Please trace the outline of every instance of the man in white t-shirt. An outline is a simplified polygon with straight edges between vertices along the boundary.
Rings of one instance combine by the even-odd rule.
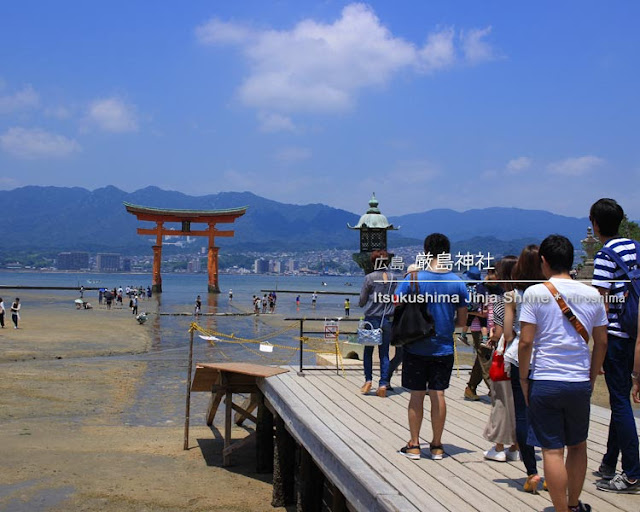
[[[523,392],[529,407],[529,442],[542,448],[545,477],[555,510],[559,512],[590,511],[591,507],[579,501],[586,473],[587,461],[586,440],[588,436],[591,392],[606,353],[608,323],[603,301],[597,290],[571,278],[569,273],[573,264],[574,247],[568,239],[559,235],[551,235],[542,242],[539,249],[542,272],[550,282],[531,286],[524,294],[520,316],[521,330],[519,345],[520,374]],[[594,337],[593,354],[590,358],[588,343],[589,333]],[[564,458],[565,445],[567,449],[566,465]],[[571,321],[574,314],[579,322]],[[563,311],[562,300],[568,308]]]

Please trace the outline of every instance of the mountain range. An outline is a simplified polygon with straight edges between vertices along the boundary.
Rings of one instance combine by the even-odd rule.
[[[221,228],[235,230],[235,237],[217,240],[218,245],[239,250],[270,251],[283,251],[337,248],[358,250],[359,234],[347,228],[347,223],[354,226],[366,209],[366,199],[354,204],[354,209],[362,208],[359,214],[321,204],[296,205],[277,202],[246,192],[225,192],[201,196],[192,196],[151,186],[131,193],[109,186],[91,191],[81,188],[27,186],[8,191],[0,191],[0,205],[8,218],[0,226],[1,251],[31,250],[52,251],[74,250],[119,252],[125,254],[138,254],[150,251],[152,240],[136,235],[136,228],[141,226],[133,215],[126,212],[123,202],[162,208],[187,209],[222,209],[247,206],[247,213],[233,224]],[[579,242],[586,234],[588,219],[563,216],[545,211],[495,207],[458,212],[446,209],[438,209],[405,215],[389,217],[389,221],[402,229],[389,234],[389,247],[420,245],[426,233],[439,231],[448,235],[456,248],[465,247],[480,250],[499,247],[521,247],[526,243],[539,241],[548,234],[556,232],[566,235],[579,247]]]

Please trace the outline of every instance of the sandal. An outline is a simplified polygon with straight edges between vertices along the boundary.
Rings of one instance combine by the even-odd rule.
[[[538,474],[534,474],[527,477],[522,489],[526,492],[529,492],[533,494],[538,494],[538,487],[540,483],[541,479]]]

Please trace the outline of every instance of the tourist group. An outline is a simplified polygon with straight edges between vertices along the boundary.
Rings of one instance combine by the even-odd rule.
[[[467,344],[467,330],[471,330],[476,358],[464,396],[468,400],[479,400],[475,390],[483,378],[490,390],[491,413],[483,435],[494,446],[484,453],[485,459],[502,462],[521,460],[528,475],[523,490],[535,494],[541,486],[548,490],[556,511],[589,511],[592,507],[579,501],[586,475],[591,393],[596,380],[603,373],[609,393],[611,412],[607,448],[597,472],[599,490],[616,493],[640,493],[640,468],[638,434],[630,400],[640,403],[640,338],[638,334],[638,294],[640,275],[640,244],[619,234],[625,212],[615,200],[604,198],[594,203],[589,211],[594,233],[603,245],[595,255],[592,287],[574,278],[574,247],[566,237],[552,233],[538,245],[527,245],[518,256],[504,256],[482,280],[479,268],[470,268],[462,279],[450,270],[437,268],[435,256],[450,253],[450,240],[442,233],[429,234],[424,241],[424,252],[435,257],[423,268],[399,277],[383,265],[365,277],[358,304],[365,309],[365,321],[382,330],[382,342],[378,347],[380,362],[380,380],[375,394],[384,398],[392,388],[389,380],[402,362],[402,386],[411,392],[408,407],[409,440],[398,454],[417,461],[423,456],[419,440],[425,396],[429,395],[432,433],[429,444],[430,459],[441,460],[445,454],[442,440],[446,419],[445,391],[449,386],[454,360],[454,331],[460,329],[457,340]],[[389,346],[397,334],[393,319],[400,298],[417,293],[428,297],[448,295],[456,300],[428,302],[423,313],[433,327],[426,336],[397,347],[394,359],[389,360]],[[372,389],[372,357],[374,346],[366,346],[364,356],[365,383],[360,391],[368,394]],[[537,468],[535,447],[541,447],[545,479],[543,483]],[[372,254],[372,261],[389,259],[384,250]],[[373,300],[381,294],[393,295],[394,301]],[[621,472],[616,471],[621,458]]]

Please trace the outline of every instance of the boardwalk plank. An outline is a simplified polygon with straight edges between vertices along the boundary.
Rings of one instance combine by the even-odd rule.
[[[363,480],[359,476],[368,473],[368,465],[339,438],[318,419],[316,415],[297,398],[277,376],[260,382],[259,387],[269,402],[286,423],[287,428],[300,444],[311,453],[316,463],[327,477],[333,482],[356,510],[363,512],[393,510],[386,508],[389,501],[382,502],[378,498],[385,495],[399,495],[397,491],[385,481],[376,476]]]
[[[394,489],[398,493],[378,493],[375,498],[376,507],[395,510],[404,504],[422,510],[480,511],[489,510],[550,510],[551,503],[547,492],[536,496],[521,492],[521,488],[526,476],[522,463],[500,463],[484,460],[481,453],[491,444],[481,436],[490,411],[490,403],[464,401],[463,394],[469,374],[462,371],[459,378],[454,376],[447,396],[448,414],[445,429],[445,445],[448,456],[439,462],[429,460],[411,461],[397,454],[397,450],[408,438],[407,408],[409,393],[397,386],[398,393],[393,393],[385,399],[360,395],[358,391],[363,379],[357,372],[349,371],[343,379],[330,370],[308,372],[302,379],[293,372],[268,379],[283,381],[287,392],[303,403],[308,412],[322,417],[322,426],[336,438],[342,439],[367,467],[366,471]],[[624,496],[596,491],[594,484],[596,479],[591,472],[598,467],[605,448],[609,417],[608,411],[594,406],[592,410],[588,448],[588,472],[582,499],[592,505],[594,509],[604,512],[624,511],[637,512],[639,496]],[[429,418],[430,405],[426,398],[424,432],[430,432]],[[421,505],[425,500],[432,508]]]
[[[596,478],[592,472],[596,470],[601,460],[601,455],[594,454],[589,441],[588,446],[588,452],[589,462],[587,476],[583,493],[585,500],[590,502],[594,507],[594,509],[606,511],[627,510],[630,512],[636,512],[638,508],[637,496],[629,495],[617,495],[609,493],[604,493],[595,489],[595,485]],[[401,393],[389,398],[398,400],[406,411],[408,399],[408,393]],[[348,376],[346,380],[350,382],[355,386],[358,381],[353,376]],[[428,400],[425,400],[425,418],[428,423]],[[448,413],[447,424],[444,431],[448,434],[451,429],[449,423],[450,417]],[[507,465],[502,463],[489,463],[496,464],[501,468]],[[452,426],[457,421],[452,419]],[[490,410],[487,407],[487,418]],[[477,447],[477,451],[481,453],[481,449]],[[455,377],[450,380],[455,383]],[[452,401],[448,399],[448,406]],[[467,402],[461,401],[465,406]],[[538,467],[542,470],[542,464]],[[456,387],[460,387],[458,382]],[[396,412],[396,416],[400,413]]]
[[[380,447],[382,441],[373,429],[363,428],[362,424],[355,422],[356,432],[349,428],[348,423],[354,428],[351,418],[344,409],[335,410],[335,406],[349,405],[348,401],[335,399],[341,395],[326,392],[326,387],[320,390],[314,386],[302,386],[293,379],[286,379],[286,384],[293,393],[300,398],[322,417],[329,428],[355,450],[370,464],[370,472],[378,474],[396,488],[413,503],[420,503],[420,510],[431,511],[442,511],[451,510],[444,507],[432,496],[406,478],[399,464],[391,464],[384,451],[377,451],[374,447]],[[403,462],[407,468],[412,464],[408,459],[400,458],[399,462]]]

